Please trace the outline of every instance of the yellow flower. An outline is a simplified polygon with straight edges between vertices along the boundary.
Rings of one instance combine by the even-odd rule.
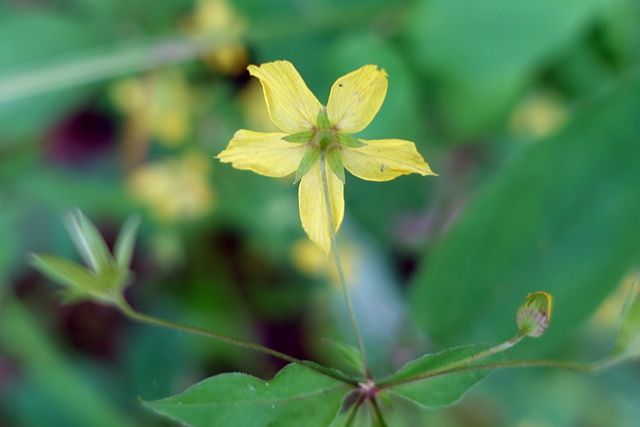
[[[181,158],[160,161],[137,168],[129,177],[127,182],[129,190],[135,198],[148,205],[154,215],[161,221],[170,223],[176,221],[197,219],[209,213],[213,207],[215,196],[208,180],[209,164],[196,153],[187,153]]]
[[[366,140],[358,139],[349,135],[361,131],[371,122],[381,106],[387,91],[387,74],[373,65],[366,65],[338,79],[331,88],[327,107],[323,106],[310,91],[293,65],[287,61],[277,61],[248,67],[249,73],[260,80],[271,119],[282,132],[262,133],[242,129],[235,133],[228,147],[217,156],[223,162],[231,162],[237,169],[246,169],[271,177],[282,177],[296,172],[296,182],[300,180],[299,193],[299,206],[302,225],[310,239],[328,254],[331,247],[331,232],[323,181],[326,182],[335,232],[342,222],[344,211],[344,168],[359,178],[374,181],[387,181],[405,174],[435,175],[417,151],[413,142],[398,139]]]

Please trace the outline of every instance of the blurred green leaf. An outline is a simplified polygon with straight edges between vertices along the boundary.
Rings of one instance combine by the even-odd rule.
[[[272,426],[326,426],[333,420],[339,410],[342,399],[349,389],[341,382],[295,364],[290,364],[278,373],[271,382],[266,382],[246,374],[232,373],[215,376],[196,384],[181,394],[161,400],[145,403],[155,410],[176,420],[194,426],[231,425]]]
[[[472,339],[498,339],[513,333],[515,314],[524,294],[542,289],[553,294],[556,309],[549,331],[534,344],[539,345],[553,337],[562,337],[590,314],[617,283],[640,253],[640,198],[637,193],[640,180],[640,122],[636,114],[640,109],[640,78],[626,80],[587,107],[570,122],[563,131],[551,138],[530,145],[488,184],[449,231],[433,252],[425,258],[422,270],[416,275],[410,297],[413,311],[418,322],[439,344],[450,345]]]
[[[640,295],[637,295],[623,316],[622,322],[612,354],[612,356],[621,356],[631,358],[635,358],[640,357]]]
[[[8,13],[0,15],[0,88],[4,85],[6,78],[24,73],[26,69],[60,56],[67,56],[87,48],[101,39],[90,23],[74,19],[64,15],[50,12],[39,11],[27,13]],[[10,102],[0,101],[0,128],[5,143],[11,138],[18,138],[37,135],[45,127],[53,123],[86,97],[88,91],[75,89],[53,93],[34,99],[28,99]],[[6,90],[14,90],[16,87],[5,87]]]
[[[458,136],[471,136],[496,123],[505,113],[523,86],[540,65],[559,52],[569,49],[571,44],[585,29],[604,0],[569,0],[565,1],[541,0],[532,2],[527,0],[491,0],[480,2],[472,0],[422,0],[411,15],[408,30],[408,39],[418,65],[427,72],[435,74],[441,85],[439,94],[446,118]]]
[[[485,370],[468,371],[435,376],[390,387],[389,391],[413,401],[418,404],[428,407],[436,407],[450,405],[458,400],[474,385],[490,374],[492,370],[484,369]],[[455,363],[480,352],[491,346],[480,344],[448,349],[436,354],[428,354],[407,364],[386,381],[398,381]]]
[[[95,388],[69,363],[47,335],[32,317],[16,299],[5,294],[0,309],[0,345],[5,353],[18,362],[22,375],[51,401],[55,402],[58,413],[63,414],[64,423],[53,414],[48,414],[48,424],[55,425],[110,427],[115,426],[131,426],[135,424],[105,399],[105,395]],[[68,420],[74,422],[69,425]]]

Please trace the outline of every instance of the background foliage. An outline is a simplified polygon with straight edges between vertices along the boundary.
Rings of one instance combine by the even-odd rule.
[[[80,207],[112,242],[125,217],[135,211],[144,217],[134,263],[136,280],[127,297],[140,310],[263,344],[298,357],[339,364],[338,354],[322,338],[351,342],[349,327],[333,271],[301,232],[292,180],[273,181],[214,161],[237,128],[270,131],[259,86],[243,71],[247,64],[282,59],[291,60],[323,103],[334,79],[369,62],[388,70],[390,89],[380,113],[361,137],[411,139],[440,177],[408,176],[380,185],[347,178],[345,223],[339,236],[374,371],[387,374],[411,358],[449,346],[505,339],[515,331],[514,312],[525,294],[539,289],[554,293],[556,305],[549,333],[518,348],[511,356],[559,357],[588,361],[604,355],[612,344],[617,318],[640,255],[640,3],[636,0],[484,0],[348,1],[238,0],[225,4],[216,0],[159,2],[148,0],[11,0],[0,3],[0,424],[16,426],[65,425],[174,425],[145,410],[137,399],[152,400],[174,395],[211,374],[240,371],[268,379],[283,366],[279,361],[199,338],[132,324],[111,309],[90,303],[61,307],[53,286],[25,264],[28,251],[75,256],[59,216],[70,206]],[[496,372],[452,408],[419,412],[401,400],[395,402],[397,422],[451,426],[550,425],[635,426],[640,418],[638,364],[591,376],[548,370]]]

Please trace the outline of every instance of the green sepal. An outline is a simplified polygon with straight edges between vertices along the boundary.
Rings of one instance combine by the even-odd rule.
[[[294,184],[298,182],[311,168],[318,160],[320,156],[320,150],[316,147],[312,147],[307,150],[300,163],[296,172]]]
[[[344,170],[341,153],[339,149],[334,148],[327,151],[326,159],[331,169],[340,180],[344,183],[345,181],[345,175]]]
[[[338,138],[338,142],[342,145],[351,148],[357,148],[367,145],[358,139],[347,134],[336,132],[337,138]]]
[[[95,225],[78,209],[74,209],[67,217],[67,228],[76,248],[86,264],[90,267],[98,274],[104,270],[112,268],[115,263],[104,240]]]
[[[140,222],[138,218],[134,217],[129,218],[120,233],[115,245],[114,256],[109,250],[104,240],[95,226],[80,210],[76,210],[69,215],[67,222],[69,233],[77,249],[85,263],[86,267],[69,260],[54,255],[38,254],[32,254],[31,264],[37,269],[54,281],[64,286],[63,293],[66,302],[76,302],[85,298],[108,303],[120,304],[123,290],[131,280],[131,273],[129,267],[132,257],[137,229]]]
[[[94,292],[98,290],[96,282],[96,277],[86,268],[68,259],[53,255],[41,254],[31,254],[31,265],[50,279],[65,286],[81,289],[88,292]]]
[[[282,138],[285,141],[295,143],[306,143],[310,142],[313,137],[315,133],[315,131],[306,131],[302,132],[288,135]]]
[[[318,114],[316,122],[316,127],[321,130],[326,129],[331,129],[334,127],[333,126],[324,110],[321,110]]]
[[[140,224],[140,218],[137,216],[132,216],[127,219],[120,232],[116,241],[114,249],[114,255],[118,269],[125,271],[129,271],[130,266],[135,245],[137,231]]]

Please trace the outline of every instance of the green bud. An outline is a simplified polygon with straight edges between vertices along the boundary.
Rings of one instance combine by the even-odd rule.
[[[533,337],[537,337],[543,334],[547,329],[551,318],[552,308],[552,297],[549,293],[541,291],[537,291],[528,295],[520,306],[517,313],[517,323],[520,333],[525,336]]]

